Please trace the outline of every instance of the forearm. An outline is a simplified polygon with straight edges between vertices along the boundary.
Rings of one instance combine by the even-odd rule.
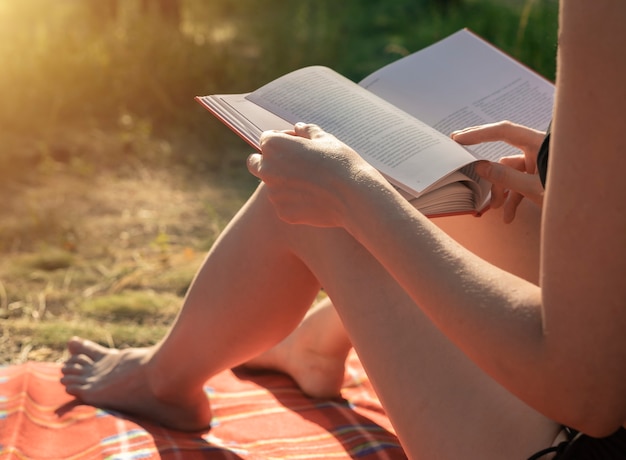
[[[549,396],[553,389],[544,383],[546,372],[552,372],[543,334],[540,291],[539,287],[491,265],[459,245],[390,190],[379,187],[370,186],[357,189],[357,196],[348,201],[353,202],[348,229],[387,269],[420,307],[442,331],[479,365],[508,388],[524,399],[538,405]]]

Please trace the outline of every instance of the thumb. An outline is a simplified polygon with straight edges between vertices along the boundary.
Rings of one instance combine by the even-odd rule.
[[[260,179],[260,176],[262,164],[262,155],[258,153],[253,153],[248,156],[247,161],[247,167],[249,172],[256,177]]]

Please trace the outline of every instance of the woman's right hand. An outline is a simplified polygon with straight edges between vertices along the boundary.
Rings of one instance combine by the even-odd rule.
[[[324,131],[318,125],[297,123],[292,131],[268,131],[263,133],[260,143],[262,154],[255,153],[249,156],[247,164],[250,172],[264,182],[268,190],[269,197],[281,219],[291,224],[304,224],[320,227],[344,227],[354,211],[353,192],[356,187],[371,189],[372,187],[391,188],[388,182],[370,165],[366,162],[352,149],[332,135]]]
[[[538,174],[536,165],[537,154],[545,136],[543,132],[506,121],[496,123],[476,126],[453,132],[451,138],[463,145],[472,145],[486,142],[503,141],[521,150],[522,154],[501,158],[499,162],[481,161],[476,166],[475,172],[492,183],[492,191],[491,207],[496,208],[504,206],[504,221],[508,223],[513,221],[519,203],[525,198],[530,200],[539,206],[543,203],[544,189]]]

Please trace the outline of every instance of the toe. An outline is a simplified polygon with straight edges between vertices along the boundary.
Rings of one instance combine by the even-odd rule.
[[[82,376],[76,375],[64,375],[60,380],[61,384],[65,386],[66,392],[74,396],[78,396],[81,392],[84,385],[84,380]]]
[[[65,363],[61,369],[62,374],[65,375],[80,375],[84,373],[85,372],[85,368],[75,363]]]
[[[67,362],[73,364],[77,364],[77,365],[85,367],[86,366],[90,366],[94,364],[94,360],[89,356],[84,354],[78,354],[70,357]]]
[[[72,355],[85,355],[93,361],[97,361],[111,351],[111,350],[89,340],[83,339],[79,337],[73,337],[68,343],[68,349]]]
[[[82,354],[72,355],[64,364],[62,368],[62,373],[67,374],[79,374],[84,373],[87,369],[91,369],[94,362],[89,356]]]

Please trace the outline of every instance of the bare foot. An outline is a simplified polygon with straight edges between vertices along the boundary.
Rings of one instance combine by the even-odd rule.
[[[143,418],[177,430],[190,431],[205,429],[210,426],[211,414],[209,402],[201,387],[191,393],[169,390],[159,385],[159,380],[150,364],[150,360],[154,353],[154,348],[109,349],[87,340],[72,338],[67,345],[71,355],[62,368],[63,376],[61,381],[69,394],[90,405],[115,410]]]
[[[284,340],[274,347],[244,364],[243,368],[260,369],[271,369],[285,373],[292,377],[305,394],[317,398],[333,398],[339,396],[344,378],[346,357],[351,347],[350,343],[342,328],[332,328],[334,317],[330,317],[330,309],[322,308],[305,318],[298,328]]]

